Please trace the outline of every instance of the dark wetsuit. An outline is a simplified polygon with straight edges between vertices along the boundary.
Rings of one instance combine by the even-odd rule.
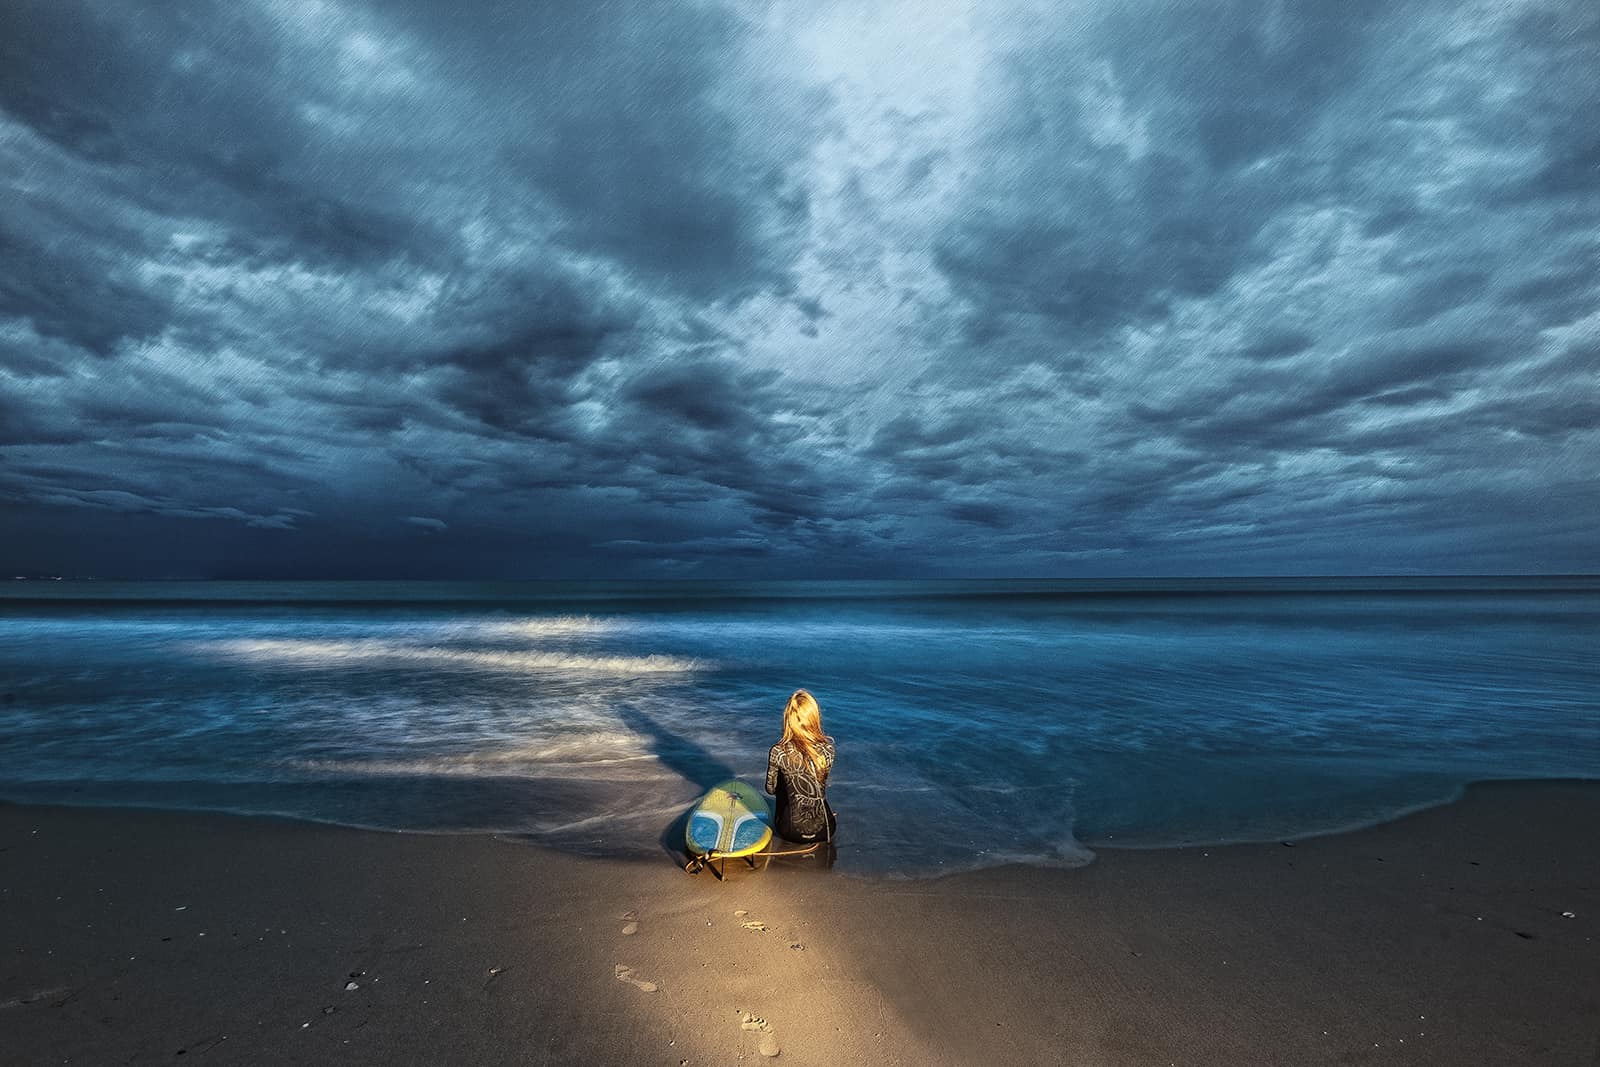
[[[827,766],[819,777],[794,743],[781,742],[771,748],[765,790],[776,797],[774,828],[780,836],[791,841],[812,842],[831,836],[836,820],[825,799],[826,783],[834,756],[833,744],[829,740],[821,746],[827,760]]]

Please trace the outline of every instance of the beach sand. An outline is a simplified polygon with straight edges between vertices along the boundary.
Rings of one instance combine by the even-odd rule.
[[[1006,867],[919,881],[861,881],[798,859],[755,874],[730,864],[730,880],[687,876],[668,860],[585,860],[489,837],[390,834],[226,815],[0,806],[0,1063],[239,1063],[724,1064],[765,1062],[763,1050],[793,1064],[1597,1064],[1600,1050],[1600,785],[1575,783],[1477,785],[1460,803],[1368,830],[1294,843],[1141,852],[1103,851],[1087,869]]]

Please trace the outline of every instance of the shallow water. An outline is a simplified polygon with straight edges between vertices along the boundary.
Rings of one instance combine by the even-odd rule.
[[[841,815],[839,866],[868,873],[919,874],[1002,862],[1083,863],[1098,844],[1137,846],[1286,838],[1365,824],[1452,797],[1467,780],[1600,776],[1600,579],[1151,581],[1147,582],[550,583],[467,584],[10,582],[0,590],[0,796],[18,800],[213,808],[409,830],[513,832],[579,852],[658,854],[699,792],[727,776],[760,782],[785,697],[798,684],[815,691],[841,755],[829,796]]]

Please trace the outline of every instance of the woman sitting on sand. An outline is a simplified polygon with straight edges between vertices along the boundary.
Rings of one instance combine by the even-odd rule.
[[[769,752],[766,791],[776,797],[775,831],[789,841],[810,843],[825,839],[832,840],[836,819],[825,798],[826,785],[834,758],[834,740],[822,733],[819,704],[808,691],[799,688],[790,698],[784,710],[782,739]]]

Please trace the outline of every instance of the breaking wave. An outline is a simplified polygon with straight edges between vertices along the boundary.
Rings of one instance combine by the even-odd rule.
[[[456,648],[381,639],[335,640],[253,638],[193,642],[192,650],[264,664],[317,668],[338,668],[360,663],[395,668],[457,667],[482,671],[562,671],[625,675],[691,672],[703,668],[699,660],[665,655],[606,655],[559,651]]]

